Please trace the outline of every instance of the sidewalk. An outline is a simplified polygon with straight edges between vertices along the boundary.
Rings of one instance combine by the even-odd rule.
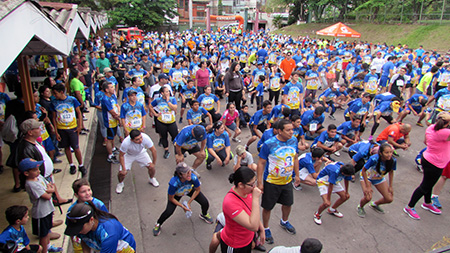
[[[31,209],[31,204],[27,193],[24,191],[17,193],[13,193],[12,190],[14,183],[12,169],[6,166],[5,165],[3,174],[0,175],[0,227],[1,231],[9,225],[5,218],[4,213],[9,206],[16,205],[24,205]],[[91,107],[89,110],[91,112],[84,114],[88,120],[84,122],[85,127],[89,129],[90,131],[88,135],[80,135],[79,143],[83,158],[83,162],[86,168],[90,171],[90,161],[92,157],[95,140],[96,124],[97,120],[96,115],[96,109]],[[62,163],[53,165],[55,168],[62,169],[62,171],[54,176],[55,183],[60,195],[64,198],[74,198],[73,191],[71,187],[74,180],[81,177],[81,173],[77,172],[74,176],[69,173],[69,165],[66,156],[64,155],[57,158],[63,161]],[[63,235],[66,225],[62,225],[51,230],[62,235],[58,240],[51,241],[51,244],[67,249],[69,238]],[[58,207],[55,207],[55,210],[53,220],[65,220],[66,211],[70,205],[66,204],[61,207],[63,214],[61,214]],[[38,244],[38,238],[32,234],[31,221],[31,214],[30,219],[25,228],[29,238],[32,244]],[[9,146],[4,144],[2,148],[3,158],[3,164],[5,164],[10,153]],[[74,161],[77,166],[75,155],[73,156]],[[64,252],[68,252],[66,249]]]

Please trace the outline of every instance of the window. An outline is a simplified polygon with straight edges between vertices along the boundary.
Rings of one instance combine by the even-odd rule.
[[[205,10],[205,6],[201,5],[198,5],[197,8],[198,11],[203,10]]]

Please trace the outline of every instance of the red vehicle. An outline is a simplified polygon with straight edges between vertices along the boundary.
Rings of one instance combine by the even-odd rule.
[[[144,32],[136,27],[130,27],[128,28],[121,28],[117,30],[120,37],[121,36],[125,36],[123,37],[127,40],[136,39],[140,43],[143,39],[142,33]]]

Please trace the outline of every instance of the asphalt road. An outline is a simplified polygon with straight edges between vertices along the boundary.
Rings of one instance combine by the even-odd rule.
[[[421,217],[420,221],[409,218],[402,210],[409,200],[412,193],[422,180],[422,174],[416,170],[414,159],[423,146],[425,128],[414,126],[415,120],[410,114],[403,122],[414,124],[411,134],[412,146],[406,151],[399,150],[398,166],[394,176],[394,202],[383,206],[386,214],[379,214],[366,205],[367,216],[363,219],[357,216],[356,207],[363,195],[359,182],[350,183],[350,199],[338,209],[344,216],[341,220],[324,212],[321,225],[316,225],[313,220],[313,214],[322,202],[317,187],[303,186],[303,190],[294,192],[294,203],[289,220],[297,230],[296,235],[290,235],[278,225],[281,217],[281,206],[277,205],[272,212],[270,226],[275,242],[271,245],[265,245],[267,249],[280,245],[289,246],[298,246],[307,236],[319,239],[324,245],[324,252],[425,252],[445,236],[449,236],[450,216],[446,213],[450,208],[449,184],[447,184],[441,194],[440,199],[443,206],[443,215],[435,215],[422,209],[419,202],[416,209]],[[156,176],[161,186],[156,189],[148,183],[147,172],[136,164],[126,178],[124,191],[121,195],[115,194],[117,165],[111,166],[111,210],[135,236],[138,246],[138,252],[207,252],[212,235],[214,225],[207,224],[198,218],[200,207],[195,201],[192,205],[193,215],[188,220],[180,208],[165,222],[158,237],[154,237],[152,233],[153,226],[166,207],[168,182],[173,175],[176,163],[174,153],[167,160],[163,158],[163,148],[157,147],[158,154]],[[228,181],[228,176],[232,171],[232,166],[220,167],[214,165],[211,171],[206,170],[205,165],[201,165],[198,170],[201,174],[202,190],[210,202],[209,212],[214,217],[221,212],[222,201],[231,186]],[[338,110],[335,114],[337,121],[329,120],[327,112],[325,126],[332,123],[338,125],[344,121],[343,111]],[[145,131],[157,145],[158,136],[151,127]],[[347,153],[341,152],[341,157],[333,157],[337,160],[346,162],[351,161]],[[244,143],[250,136],[249,129],[244,129],[240,137]],[[256,142],[249,148],[257,161]],[[362,137],[367,140],[372,124],[371,122]],[[383,120],[376,134],[379,134],[387,125]],[[188,156],[185,161],[191,165],[194,160],[194,156]],[[374,201],[381,196],[374,187]],[[238,145],[232,141],[232,151]],[[337,195],[332,195],[332,203],[337,199]],[[180,129],[187,124],[178,124]],[[226,100],[221,100],[223,108]],[[252,114],[256,109],[249,109]],[[151,126],[149,119],[146,126]]]

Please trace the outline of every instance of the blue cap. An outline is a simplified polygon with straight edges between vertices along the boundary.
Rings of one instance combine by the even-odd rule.
[[[206,131],[204,127],[202,126],[195,126],[193,129],[193,134],[194,138],[198,141],[201,141],[205,139]]]
[[[259,61],[258,60],[257,65],[264,65],[263,61]]]
[[[169,80],[169,77],[165,74],[163,73],[158,76],[158,80],[165,79]]]
[[[37,167],[42,165],[45,162],[43,161],[37,161],[31,158],[24,158],[19,164],[18,168],[20,172],[25,172],[31,169],[33,169]]]

